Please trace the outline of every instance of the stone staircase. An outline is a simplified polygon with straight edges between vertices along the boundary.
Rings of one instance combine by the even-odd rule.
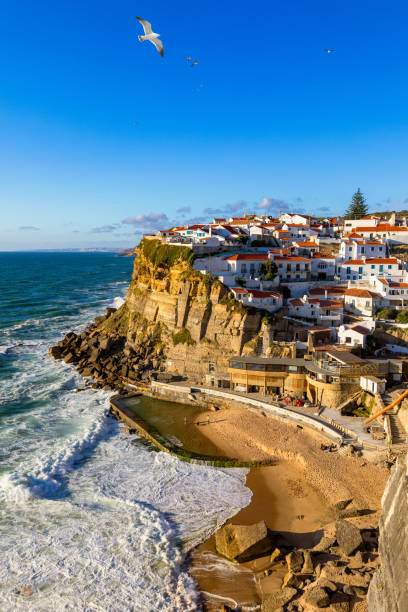
[[[406,444],[408,439],[408,435],[399,418],[397,409],[393,409],[388,412],[391,435],[393,445],[396,444]]]

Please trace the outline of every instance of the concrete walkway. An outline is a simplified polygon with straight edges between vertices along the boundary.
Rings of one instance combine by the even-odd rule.
[[[316,406],[304,407],[293,407],[284,403],[272,400],[270,396],[262,395],[258,393],[244,393],[234,392],[228,389],[218,389],[188,381],[180,381],[165,385],[172,389],[183,388],[183,391],[192,393],[207,392],[212,395],[222,397],[231,397],[231,400],[242,401],[253,409],[260,410],[264,408],[276,409],[280,416],[285,416],[300,423],[305,423],[305,418],[310,419],[309,423],[319,429],[319,423],[328,433],[328,429],[338,436],[343,434],[345,443],[358,443],[367,450],[382,450],[388,448],[385,440],[374,440],[366,430],[363,418],[341,415],[336,409],[324,408],[318,415]]]

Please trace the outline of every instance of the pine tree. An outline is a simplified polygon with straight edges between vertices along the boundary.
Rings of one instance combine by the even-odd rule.
[[[345,219],[359,219],[367,215],[368,209],[367,205],[365,203],[365,197],[361,192],[359,187],[354,194],[350,205],[345,214]]]

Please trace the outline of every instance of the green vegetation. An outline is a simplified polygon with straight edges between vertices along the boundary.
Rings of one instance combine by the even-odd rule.
[[[267,241],[262,239],[256,239],[251,242],[251,246],[254,247],[266,247],[271,246],[270,242]]]
[[[385,320],[394,320],[396,317],[397,313],[394,309],[387,307],[385,307],[377,311],[376,316],[377,318]]]
[[[368,350],[372,351],[373,353],[378,347],[379,349],[379,342],[377,338],[373,335],[371,334],[367,336],[366,343]]]
[[[268,281],[273,281],[275,278],[278,272],[277,266],[273,260],[268,260],[260,266],[260,272],[264,279]]]
[[[218,282],[218,278],[215,274],[211,273],[207,273],[209,274],[203,274],[202,277],[202,281],[205,286],[209,291],[213,285],[217,282]]]
[[[401,323],[403,324],[408,323],[408,310],[403,310],[397,313],[396,320],[397,323]]]
[[[248,242],[249,236],[245,235],[239,235],[237,239],[237,243],[238,242],[241,244],[246,244]]]
[[[276,321],[276,317],[274,313],[270,313],[268,312],[262,317],[261,322],[266,325],[273,325]]]
[[[138,247],[145,257],[151,261],[155,265],[169,268],[179,261],[185,261],[192,265],[195,258],[194,252],[190,248],[182,246],[175,246],[168,244],[162,244],[161,240],[142,239]]]
[[[245,287],[246,285],[246,280],[240,277],[237,277],[236,280],[237,285],[241,287]]]
[[[100,325],[100,329],[107,332],[116,333],[121,336],[125,336],[127,332],[129,320],[129,312],[128,307],[126,303],[125,303],[119,308]]]
[[[368,207],[365,202],[366,202],[365,198],[361,192],[359,187],[354,194],[352,200],[348,209],[346,210],[344,218],[347,219],[359,219],[367,215],[368,211]]]
[[[173,345],[182,344],[192,345],[196,343],[195,342],[191,337],[190,331],[185,328],[173,335]]]

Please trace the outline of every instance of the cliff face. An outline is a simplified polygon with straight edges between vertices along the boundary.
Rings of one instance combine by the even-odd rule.
[[[382,512],[379,527],[380,532],[379,545],[379,550],[381,561],[381,568],[375,573],[370,585],[368,593],[368,612],[405,612],[408,608],[408,581],[407,577],[408,559],[408,457],[403,461],[399,460],[393,469],[382,498]]]
[[[135,262],[132,280],[127,294],[122,316],[126,319],[126,347],[132,352],[137,353],[145,340],[154,337],[154,342],[150,342],[152,352],[169,371],[192,376],[209,372],[209,361],[218,370],[225,370],[230,356],[242,354],[245,345],[257,335],[261,328],[262,313],[253,309],[247,309],[235,301],[228,289],[216,280],[194,271],[188,261],[178,259],[171,265],[153,263],[140,247]],[[108,319],[101,329],[109,327]]]

